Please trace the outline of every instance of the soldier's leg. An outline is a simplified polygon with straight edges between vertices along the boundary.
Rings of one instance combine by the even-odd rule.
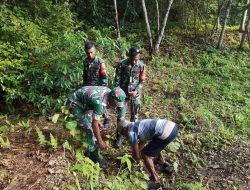
[[[92,119],[93,111],[91,110],[89,110],[85,112],[83,118],[83,124],[82,126],[85,133],[85,141],[88,145],[88,151],[90,152],[90,156],[89,156],[92,161],[96,163],[99,163],[100,167],[105,169],[106,168],[109,166],[106,163],[99,159],[99,152],[97,140],[94,134],[92,126],[92,122],[93,118]]]
[[[118,107],[117,108],[117,115],[118,113],[117,120],[117,127],[118,125],[121,120],[125,120],[126,112],[128,104],[128,101],[130,100],[126,100],[123,105],[124,106]],[[122,135],[118,132],[120,131],[116,130],[116,135],[115,146],[116,148],[120,148],[122,146],[122,142],[123,140]]]
[[[139,118],[139,114],[141,109],[141,105],[140,96],[134,98],[132,98],[131,105],[131,121],[133,121],[133,122],[138,120]]]
[[[103,124],[105,129],[109,128],[111,125],[111,120],[109,118],[109,114],[107,108],[108,107],[104,107],[103,112],[104,123]]]

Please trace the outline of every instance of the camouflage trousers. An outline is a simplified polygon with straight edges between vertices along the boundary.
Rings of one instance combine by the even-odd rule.
[[[92,126],[93,114],[93,110],[84,109],[78,105],[73,103],[70,103],[70,111],[73,115],[75,120],[77,121],[78,126],[82,131],[84,137],[83,141],[88,144],[88,151],[90,152],[94,152],[98,147],[97,140],[94,134]]]
[[[140,96],[136,96],[138,97],[131,97],[125,101],[126,109],[129,107],[130,109],[130,121],[134,121],[139,119],[139,115],[141,108],[141,103]]]

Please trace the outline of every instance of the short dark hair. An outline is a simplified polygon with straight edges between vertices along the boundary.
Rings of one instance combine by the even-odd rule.
[[[86,42],[84,47],[86,48],[84,49],[92,49],[90,48],[94,47],[94,43],[89,41],[87,42]]]

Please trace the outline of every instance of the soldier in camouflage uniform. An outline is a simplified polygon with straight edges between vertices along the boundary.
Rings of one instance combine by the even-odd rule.
[[[83,77],[83,85],[86,86],[108,86],[108,81],[105,64],[104,60],[99,57],[96,56],[96,49],[93,43],[91,42],[86,42],[85,45],[85,52],[87,56],[87,58],[83,59],[84,68]],[[108,113],[106,108],[104,108],[103,116],[104,118],[104,124],[105,128],[108,128],[111,124]]]
[[[141,108],[141,103],[140,99],[143,85],[145,80],[145,70],[143,62],[139,59],[139,49],[135,47],[132,47],[129,51],[129,58],[126,59],[121,61],[116,68],[115,83],[116,86],[120,86],[126,94],[127,98],[126,99],[126,108],[129,101],[130,102],[131,112],[131,116],[130,120],[133,121],[139,120],[138,119],[139,112]],[[117,132],[117,137],[115,146],[120,147],[121,145],[121,137]],[[119,123],[119,119],[118,117],[118,121]]]
[[[99,147],[102,151],[107,149],[106,143],[103,140],[100,134],[100,129],[104,129],[100,119],[104,109],[108,102],[110,103],[114,100],[117,107],[117,113],[119,118],[125,117],[126,110],[125,109],[124,103],[126,96],[124,92],[121,88],[117,87],[112,90],[106,87],[100,86],[86,86],[79,89],[68,97],[68,103],[70,107],[70,110],[74,117],[77,122],[79,128],[85,132],[86,136],[84,140],[88,145],[88,149],[90,153],[90,157],[95,163],[99,163],[101,168],[107,168],[107,164],[99,159],[98,150]]]

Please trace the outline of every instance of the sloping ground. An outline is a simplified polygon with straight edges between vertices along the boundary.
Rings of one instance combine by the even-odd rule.
[[[196,51],[190,47],[185,48],[181,47],[183,51],[174,51],[168,52],[168,57],[156,57],[146,65],[147,73],[147,80],[142,98],[143,104],[141,118],[168,118],[179,124],[180,133],[177,139],[168,148],[164,153],[166,160],[174,165],[175,171],[171,176],[160,173],[164,181],[162,185],[163,189],[202,189],[202,185],[208,189],[250,189],[250,149],[248,117],[249,113],[249,90],[250,86],[249,63],[249,55],[237,52],[225,52],[219,53],[212,49],[202,53]],[[74,149],[81,147],[80,143],[72,140],[68,131],[63,130],[63,122],[55,124],[43,117],[30,120],[31,133],[29,127],[16,124],[21,120],[27,120],[27,117],[8,116],[8,123],[3,116],[0,122],[1,132],[5,145],[1,141],[0,168],[0,189],[79,189],[73,174],[67,170],[69,166],[77,162],[75,156],[69,151],[62,148],[63,143],[68,139]],[[104,189],[106,182],[102,179],[107,179],[111,176],[121,178],[119,183],[125,183],[124,189],[133,189],[127,180],[138,183],[134,177],[137,171],[142,174],[145,169],[140,165],[133,165],[131,174],[127,171],[127,175],[121,176],[122,170],[117,157],[129,152],[127,143],[123,149],[115,150],[112,146],[112,140],[115,135],[115,126],[108,133],[107,139],[110,150],[103,156],[110,164],[110,169],[100,174],[100,189]],[[41,148],[35,129],[40,129],[48,139],[51,132],[58,140],[58,146],[56,150],[47,146]],[[82,189],[87,189],[87,180],[78,176]],[[111,114],[113,122],[115,120],[114,114]],[[175,57],[177,61],[172,61],[171,57]],[[10,140],[9,146],[6,137]]]
[[[240,139],[229,146],[209,148],[205,146],[205,141],[200,146],[198,136],[188,140],[182,138],[185,145],[180,148],[176,154],[171,152],[164,152],[166,159],[173,163],[176,157],[178,157],[178,171],[170,175],[161,174],[165,181],[163,185],[164,189],[175,189],[184,183],[190,183],[201,182],[203,186],[212,189],[232,189],[237,186],[240,189],[248,189],[249,185],[250,168],[249,163],[250,152],[249,147],[249,142]],[[30,136],[25,135],[25,131],[19,129],[19,132],[10,132],[6,135],[11,143],[10,149],[1,148],[0,165],[0,189],[8,190],[25,189],[39,189],[43,190],[52,189],[66,189],[70,187],[73,189],[75,185],[72,179],[72,175],[69,174],[67,170],[70,165],[76,162],[72,155],[67,150],[66,152],[61,148],[55,151],[50,148],[43,148],[38,145],[38,139],[36,135],[31,133]],[[120,150],[109,149],[111,150],[105,157],[111,166],[109,170],[105,172],[108,175],[119,175],[119,164],[116,158],[124,153]],[[31,125],[35,123],[37,128],[39,121],[32,121]],[[184,136],[183,131],[180,136]],[[161,169],[157,167],[159,171]]]

